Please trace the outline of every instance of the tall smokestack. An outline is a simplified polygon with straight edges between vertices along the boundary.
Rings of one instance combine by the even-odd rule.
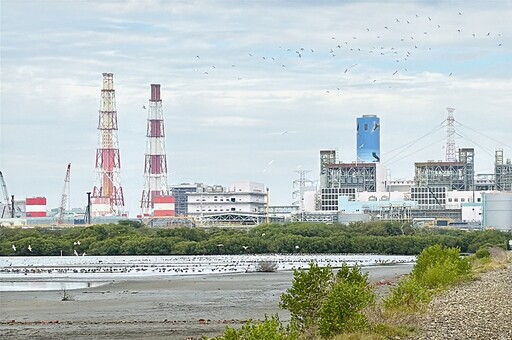
[[[99,143],[96,154],[96,163],[95,167],[96,175],[96,184],[93,189],[92,196],[92,210],[91,212],[93,216],[115,215],[120,215],[124,214],[124,196],[120,178],[121,168],[118,138],[118,128],[115,93],[112,73],[103,73],[103,87],[101,91],[101,103],[99,113],[98,129],[99,135]]]
[[[146,147],[144,171],[144,186],[141,199],[141,207],[143,215],[151,215],[153,212],[155,197],[168,196],[169,192],[167,184],[167,167],[165,147],[165,138],[162,102],[160,96],[160,84],[151,84],[151,96],[149,101],[146,140]]]

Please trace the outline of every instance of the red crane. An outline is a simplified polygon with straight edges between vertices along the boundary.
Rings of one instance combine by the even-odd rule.
[[[71,163],[68,163],[65,177],[64,181],[64,185],[61,198],[61,203],[59,207],[59,210],[57,218],[57,224],[63,224],[63,220],[69,194],[69,190],[70,174]]]

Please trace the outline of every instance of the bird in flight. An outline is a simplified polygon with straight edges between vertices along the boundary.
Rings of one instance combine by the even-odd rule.
[[[13,243],[12,248],[16,253],[16,251],[17,249],[15,245]]]
[[[145,105],[142,105],[142,107],[145,111],[146,108]]]
[[[31,245],[28,245],[27,249],[31,252],[32,252],[32,248]]]

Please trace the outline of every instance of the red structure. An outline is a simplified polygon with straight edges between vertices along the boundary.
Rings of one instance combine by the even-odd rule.
[[[165,148],[165,138],[162,102],[160,95],[160,84],[151,84],[151,97],[149,101],[146,138],[147,136],[144,172],[144,186],[141,199],[141,206],[143,217],[154,214],[156,199],[163,196],[169,198],[169,191],[167,185],[167,166]],[[174,206],[172,213],[164,216],[170,216],[174,214]],[[174,204],[174,198],[171,202],[165,202]]]
[[[158,197],[154,197],[153,202],[153,216],[158,217],[170,217],[175,216],[175,201],[174,197],[170,196],[162,196]]]
[[[94,186],[91,198],[91,216],[120,215],[124,215],[124,197],[120,177],[121,167],[118,137],[118,129],[115,93],[112,73],[103,73],[103,87],[101,93],[101,106],[99,112],[98,130],[99,132],[99,143],[96,155],[96,185]]]
[[[26,198],[26,217],[45,217],[47,216],[46,209],[47,201],[45,197],[34,197],[30,198]]]

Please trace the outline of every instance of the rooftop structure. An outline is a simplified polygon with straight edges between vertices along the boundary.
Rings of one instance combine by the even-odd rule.
[[[415,163],[415,178],[416,186],[421,187],[445,187],[449,190],[473,190],[474,186],[474,149],[468,149],[459,149],[459,159],[462,161],[454,162],[432,161]]]

